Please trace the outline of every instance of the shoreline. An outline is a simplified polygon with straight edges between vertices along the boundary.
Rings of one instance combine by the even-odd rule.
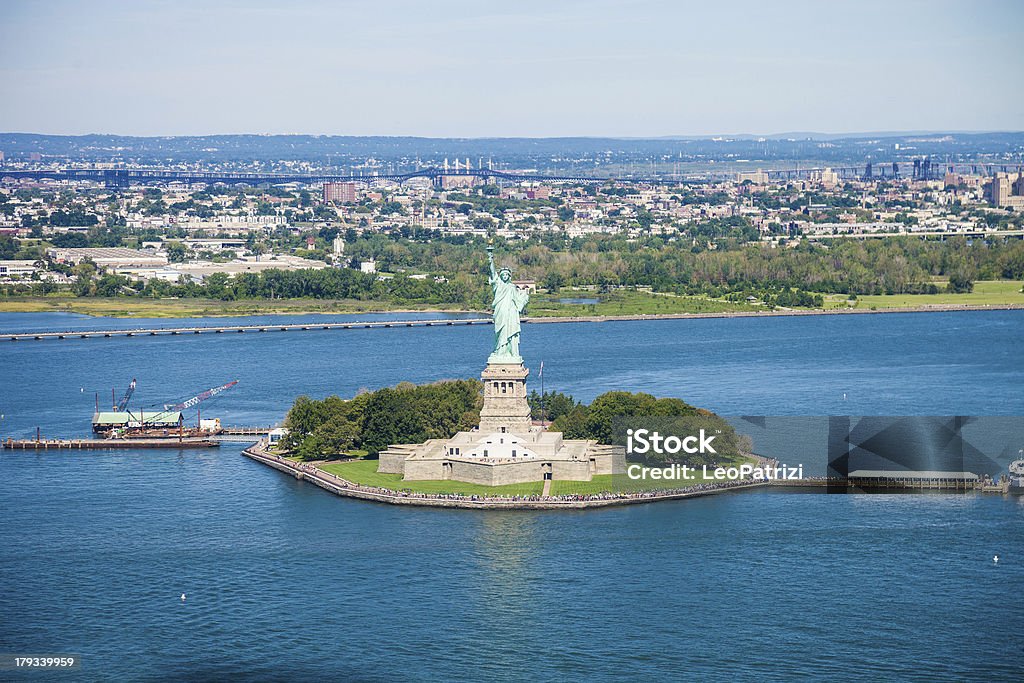
[[[899,482],[884,486],[875,486],[865,489],[849,480],[838,482],[817,477],[793,481],[766,480],[762,481],[745,480],[702,488],[696,484],[693,490],[676,489],[645,493],[613,493],[584,496],[479,497],[460,494],[429,494],[401,491],[358,484],[322,470],[314,464],[296,462],[268,452],[262,440],[241,451],[244,456],[302,481],[307,481],[335,495],[381,504],[472,510],[583,510],[662,502],[715,495],[729,492],[765,488],[778,491],[796,491],[856,494],[887,492],[906,493],[999,495],[1006,497],[1009,489],[986,486],[970,489],[957,486],[909,486]]]
[[[74,329],[0,332],[0,339],[8,342],[98,338],[160,336],[191,336],[196,334],[251,333],[374,328],[450,327],[493,324],[492,317],[477,318],[357,320],[290,323],[259,323],[191,325],[180,327],[170,325],[155,327]],[[538,318],[523,318],[523,324],[588,323],[728,318],[804,317],[828,315],[913,313],[1024,310],[1022,303],[1001,305],[938,305],[929,307],[881,309],[877,310],[842,309],[801,311],[797,310],[752,312],[722,312],[608,316],[585,316]]]
[[[677,320],[682,319],[772,317],[790,317],[824,315],[912,313],[1003,310],[1024,310],[1024,304],[1006,303],[1008,304],[937,304],[908,307],[895,307],[871,309],[849,308],[819,309],[795,309],[764,311],[731,311],[696,313],[637,314],[617,316],[566,316],[530,317],[522,319],[524,323],[591,322],[649,320]]]
[[[1024,310],[1024,304],[1005,303],[1001,304],[933,304],[914,306],[875,308],[789,309],[779,310],[633,314],[619,315],[583,315],[527,316],[522,319],[523,324],[545,324],[583,322],[606,322],[733,318],[795,317],[808,316],[948,312]],[[0,314],[71,313],[97,319],[129,320],[173,320],[177,319],[224,320],[275,315],[290,316],[347,316],[430,313],[445,315],[469,315],[476,314],[482,316],[480,321],[490,315],[485,312],[466,310],[418,309],[373,310],[354,313],[341,313],[317,311],[295,311],[264,313],[258,312],[233,315],[200,315],[160,316],[153,318],[141,318],[130,316],[95,315],[73,311],[5,311],[0,301]],[[396,320],[373,320],[374,324],[395,323],[422,323],[424,320]],[[44,332],[27,331],[19,333],[0,333],[4,335],[15,334],[31,335]],[[101,332],[109,330],[81,330],[85,332]],[[351,324],[365,322],[360,320],[351,320]],[[110,328],[114,332],[121,332],[121,328]],[[140,328],[123,328],[124,332]],[[455,320],[459,318],[451,318],[432,321]],[[227,323],[225,327],[235,327]]]
[[[335,495],[384,504],[457,509],[488,510],[576,510],[649,503],[706,496],[737,490],[746,490],[768,486],[768,482],[753,482],[700,490],[646,495],[613,494],[610,498],[565,499],[554,497],[539,497],[535,499],[503,498],[478,498],[454,495],[448,496],[432,496],[363,486],[346,480],[313,466],[295,462],[270,453],[266,450],[264,441],[260,441],[242,451],[243,455],[279,471],[290,475],[301,481],[308,481]]]
[[[84,303],[109,302],[111,310],[118,308],[115,303],[126,302],[129,306],[120,308],[121,315],[113,313],[93,312],[86,305],[82,311],[73,304],[65,306],[44,306],[39,298],[19,297],[0,298],[0,313],[65,313],[85,316],[91,318],[109,318],[122,320],[149,319],[226,318],[252,317],[256,316],[347,315],[417,314],[422,313],[460,315],[483,314],[483,312],[470,309],[427,307],[374,308],[347,310],[321,310],[312,305],[308,310],[298,307],[268,308],[264,310],[240,311],[230,311],[205,314],[201,312],[170,310],[161,311],[153,315],[139,315],[125,309],[138,304],[138,300],[130,298],[96,298],[84,297],[79,300]],[[205,300],[173,299],[177,302],[201,302]],[[34,306],[33,310],[8,310]],[[304,301],[302,300],[282,300],[286,301]],[[155,300],[159,302],[168,300]]]

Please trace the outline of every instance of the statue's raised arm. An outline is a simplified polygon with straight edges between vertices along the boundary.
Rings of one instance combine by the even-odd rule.
[[[492,283],[496,280],[498,276],[495,267],[493,257],[493,247],[488,246],[487,249],[489,266],[490,274],[490,280]]]

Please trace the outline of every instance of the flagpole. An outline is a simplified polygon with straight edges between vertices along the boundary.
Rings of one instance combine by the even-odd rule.
[[[546,426],[546,421],[547,415],[546,415],[544,382],[543,365],[543,361],[541,361],[540,368],[540,376],[542,388],[541,400],[542,416],[542,426]]]

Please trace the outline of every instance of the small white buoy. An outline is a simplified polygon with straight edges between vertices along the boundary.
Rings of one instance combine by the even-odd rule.
[[[83,393],[84,393],[84,387],[82,387],[81,389],[80,387],[80,392]]]
[[[998,564],[999,560],[999,556],[997,555],[996,554],[993,558],[993,562],[996,564]]]
[[[182,602],[186,601],[186,594],[182,593],[180,597],[180,598]]]
[[[844,401],[847,400],[847,394],[845,393],[843,393],[843,399]]]

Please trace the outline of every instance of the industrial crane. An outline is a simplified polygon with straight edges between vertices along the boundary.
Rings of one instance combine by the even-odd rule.
[[[238,383],[238,379],[221,386],[210,389],[176,404],[164,404],[165,411],[182,411],[192,407],[213,396],[231,388]]]
[[[123,412],[126,408],[133,394],[136,387],[136,379],[133,378],[121,399],[113,408],[115,412]]]

